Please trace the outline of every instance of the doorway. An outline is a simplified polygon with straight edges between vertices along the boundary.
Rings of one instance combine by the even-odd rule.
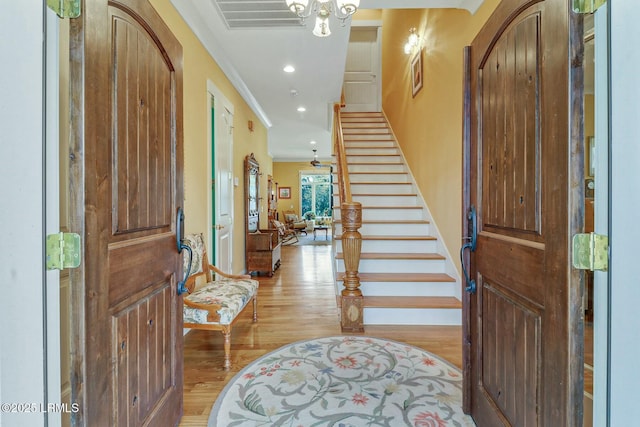
[[[608,70],[609,55],[608,48],[608,20],[606,7],[602,7],[595,12],[584,16],[584,167],[585,183],[584,233],[593,233],[609,236],[609,183],[608,160],[609,145]],[[583,426],[588,427],[606,425],[608,416],[607,393],[608,338],[609,280],[607,271],[586,271],[584,278],[584,329],[585,333],[584,348],[584,413]]]
[[[213,263],[224,271],[232,271],[233,235],[234,184],[233,179],[233,129],[234,107],[222,94],[212,81],[207,82],[208,98],[209,126],[208,132],[210,144],[208,168],[211,179],[208,194],[208,223],[212,225],[207,240],[210,244],[209,251]]]
[[[351,28],[344,77],[344,94],[346,106],[341,111],[346,112],[353,111],[358,112],[370,111],[375,112],[381,111],[381,28],[377,26],[358,26],[354,23]]]

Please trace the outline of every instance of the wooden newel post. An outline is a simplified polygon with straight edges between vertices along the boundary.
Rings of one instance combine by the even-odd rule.
[[[344,202],[341,204],[342,236],[342,248],[344,256],[345,274],[343,283],[344,287],[341,293],[341,328],[343,332],[363,332],[363,297],[360,288],[360,281],[358,273],[362,242],[362,236],[358,230],[362,224],[362,208],[360,203],[356,202]]]

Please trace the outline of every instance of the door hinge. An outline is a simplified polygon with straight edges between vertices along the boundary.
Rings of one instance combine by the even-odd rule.
[[[65,233],[61,232],[56,234],[48,235],[46,239],[46,266],[47,270],[53,270],[55,269],[62,270],[66,268],[76,268],[80,265],[81,259],[81,245],[80,236],[75,233]]]
[[[47,0],[47,6],[57,14],[61,18],[76,18],[80,16],[81,10],[81,0]]]
[[[573,264],[574,268],[578,269],[594,271],[607,271],[608,267],[608,236],[592,233],[576,234],[573,238]]]
[[[572,4],[572,8],[575,13],[585,14],[589,14],[594,12],[601,6],[606,3],[606,0],[573,0]]]

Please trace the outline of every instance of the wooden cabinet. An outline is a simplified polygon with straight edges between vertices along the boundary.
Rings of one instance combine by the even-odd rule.
[[[275,271],[280,266],[281,248],[281,244],[277,230],[261,230],[257,233],[252,233],[247,235],[247,270],[250,272],[266,272],[271,277]]]
[[[277,230],[259,230],[260,218],[260,201],[261,201],[259,181],[260,176],[259,165],[257,161],[252,153],[245,158],[245,206],[246,240],[245,249],[246,269],[248,273],[256,273],[265,272],[271,277],[280,264],[280,260],[281,244]]]

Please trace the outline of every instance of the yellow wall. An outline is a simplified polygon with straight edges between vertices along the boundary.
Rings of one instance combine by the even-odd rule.
[[[318,172],[319,170],[309,165],[309,162],[273,162],[273,175],[274,181],[278,183],[278,187],[291,187],[291,199],[278,199],[277,204],[277,211],[280,216],[280,220],[283,220],[282,213],[283,210],[289,210],[293,209],[300,216],[305,212],[300,212],[300,198],[299,171],[309,171]],[[323,173],[327,169],[322,169]]]
[[[462,127],[463,65],[463,48],[471,43],[476,35],[498,4],[500,0],[486,0],[474,16],[465,10],[451,9],[383,10],[382,73],[383,107],[427,205],[450,253],[455,255],[461,244]],[[411,90],[410,67],[411,56],[404,54],[403,48],[411,27],[415,27],[423,43],[423,89],[413,98]]]
[[[261,194],[266,195],[267,175],[272,173],[272,161],[267,151],[267,130],[235,89],[227,78],[168,0],[151,0],[151,3],[181,43],[183,49],[184,141],[185,228],[187,233],[198,232],[206,232],[210,227],[207,217],[207,201],[210,179],[207,175],[209,146],[208,133],[209,112],[207,108],[207,80],[212,81],[234,107],[234,168],[233,175],[238,178],[239,186],[234,188],[233,273],[243,272],[245,267],[244,176],[244,157],[252,152],[260,164],[264,179],[261,180]],[[266,210],[267,196],[261,200],[262,219],[261,224],[266,225]],[[249,132],[247,124],[249,120],[254,121],[254,132]]]
[[[352,17],[353,20],[382,20],[382,9],[359,9]]]

